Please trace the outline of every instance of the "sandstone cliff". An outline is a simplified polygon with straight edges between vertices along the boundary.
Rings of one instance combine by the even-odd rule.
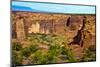
[[[59,14],[52,14],[40,13],[24,12],[12,12],[12,29],[13,36],[14,38],[16,32],[16,37],[19,38],[21,38],[21,40],[25,38],[26,37],[31,33],[37,33],[52,34],[59,35],[59,34],[67,36],[67,39],[70,45],[71,44],[78,44],[82,46],[84,45],[82,44],[86,44],[83,46],[88,45],[90,44],[88,43],[93,44],[95,44],[95,23],[96,25],[95,19],[95,15],[75,15]],[[19,28],[18,26],[19,23]]]
[[[19,48],[17,46],[23,47],[20,49],[22,50],[17,51],[18,49],[15,49],[17,52],[16,55],[19,55],[16,57],[22,61],[19,61],[17,62],[21,64],[34,64],[34,63],[35,62],[38,61],[42,63],[42,58],[39,57],[42,55],[48,62],[48,58],[41,54],[46,54],[46,52],[48,57],[48,55],[48,54],[52,53],[52,50],[54,51],[54,52],[51,57],[54,56],[55,56],[56,53],[59,54],[55,57],[57,58],[56,60],[57,62],[55,63],[70,62],[76,61],[74,60],[77,59],[76,62],[83,61],[87,61],[91,60],[91,61],[95,60],[96,50],[96,16],[94,15],[86,15],[66,14],[62,14],[42,13],[24,12],[12,12],[12,23],[11,21],[12,27],[12,43],[16,43],[12,45],[14,46],[15,45],[15,48]],[[39,58],[39,60],[35,60],[34,59],[35,54],[37,58]],[[38,47],[38,49],[36,52],[33,52],[31,51],[37,49],[36,47]],[[20,56],[20,52],[25,55],[21,56]],[[54,49],[49,49],[52,45]],[[30,52],[29,49],[26,48],[30,48],[28,47],[30,46],[31,50]],[[68,54],[70,58],[67,58],[67,60],[65,60],[68,56]],[[14,59],[14,63],[17,63],[16,59],[15,61]],[[72,52],[75,56],[74,56],[70,53]],[[20,44],[21,45],[17,45],[16,47],[16,44]],[[33,47],[31,47],[30,45],[32,44]],[[87,53],[87,48],[88,50],[89,53]],[[40,53],[38,57],[37,54],[39,53]],[[58,47],[58,46],[60,46],[59,50]],[[59,53],[62,51],[62,54]],[[33,58],[30,57],[33,55]],[[14,54],[14,58],[16,58],[15,56]],[[66,51],[70,50],[69,51],[69,52]],[[31,35],[33,36],[28,36]],[[56,52],[57,51],[58,51],[60,52]],[[31,61],[34,60],[33,62]],[[35,47],[34,46],[35,43]],[[56,47],[55,45],[56,43]],[[30,53],[32,52],[32,54]],[[73,59],[74,57],[75,59]],[[31,39],[32,38],[34,39]],[[28,57],[25,57],[26,56]],[[23,58],[24,57],[26,58]],[[50,62],[51,64],[51,61]]]

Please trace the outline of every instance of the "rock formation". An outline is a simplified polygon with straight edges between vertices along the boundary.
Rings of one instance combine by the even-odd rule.
[[[17,36],[17,40],[21,42],[22,41],[25,39],[25,35],[24,26],[23,19],[18,19],[20,20],[16,21],[16,29],[17,33],[16,31]]]
[[[74,15],[60,14],[56,14],[40,13],[24,12],[12,12],[12,22],[13,36],[14,38],[16,34],[18,40],[24,40],[27,36],[28,35],[31,33],[40,33],[45,34],[64,35],[66,36],[66,39],[69,44],[76,44],[82,46],[87,47],[87,45],[93,44],[91,45],[95,44],[95,35],[96,37],[95,32],[96,34],[95,29],[95,15]],[[17,17],[21,17],[21,19],[19,18]]]

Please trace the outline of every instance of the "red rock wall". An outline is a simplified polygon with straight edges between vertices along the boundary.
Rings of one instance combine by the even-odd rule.
[[[40,13],[24,12],[12,12],[12,31],[13,31],[12,33],[18,33],[19,30],[22,30],[23,31],[23,35],[25,36],[23,36],[20,34],[16,34],[17,38],[21,38],[19,37],[23,38],[28,37],[26,36],[30,34],[28,33],[41,33],[48,34],[65,35],[67,40],[69,43],[70,44],[78,44],[82,46],[83,44],[86,48],[87,46],[85,45],[94,44],[95,44],[95,35],[96,37],[95,26],[96,22],[95,21],[95,15],[75,15],[59,14],[54,14]],[[18,31],[17,24],[16,26],[17,22],[20,22],[20,18],[23,19],[23,24],[20,24],[25,27],[20,28]],[[13,35],[14,38],[14,34]]]

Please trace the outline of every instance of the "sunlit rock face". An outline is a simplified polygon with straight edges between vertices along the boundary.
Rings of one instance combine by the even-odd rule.
[[[28,33],[39,33],[40,25],[38,22],[34,22],[36,23],[33,23],[29,29]]]
[[[84,48],[88,47],[92,45],[95,45],[96,43],[96,20],[95,16],[88,15],[87,14],[86,18],[85,22],[86,21],[83,34],[84,38],[83,36],[83,44]]]
[[[75,15],[59,14],[54,14],[44,13],[40,13],[24,12],[12,12],[12,24],[13,36],[14,38],[16,33],[16,38],[17,36],[18,40],[24,40],[29,34],[34,33],[50,34],[58,35],[62,35],[66,36],[66,40],[69,44],[73,44],[84,45],[84,47],[87,47],[87,45],[95,44],[95,35],[96,37],[95,32],[96,34],[95,29],[95,15]],[[21,20],[20,18],[21,16]]]
[[[18,19],[20,20],[16,21],[16,29],[17,33],[16,31],[17,35],[17,39],[20,41],[24,40],[25,38],[25,37],[24,24],[23,19]]]

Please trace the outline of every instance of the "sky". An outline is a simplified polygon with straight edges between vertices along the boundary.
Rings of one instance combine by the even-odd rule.
[[[34,12],[35,9],[35,12],[45,12],[58,13],[66,13],[79,14],[95,14],[95,6],[88,6],[84,5],[86,6],[82,5],[73,5],[69,4],[71,5],[67,4],[60,4],[50,3],[46,3],[32,2],[23,2],[13,1],[12,3],[12,7],[13,11],[16,11],[17,8],[17,11],[26,11],[30,11]],[[16,7],[16,8],[13,6],[17,6],[26,7],[33,9],[31,10],[27,9],[25,10],[25,7],[24,9],[24,10],[19,8],[20,7]]]
[[[92,5],[97,3],[97,1],[95,0],[16,0],[19,1],[34,1],[47,2],[52,2],[63,3],[67,3],[80,4],[88,4]]]
[[[79,2],[80,0],[65,0],[65,1],[67,1],[67,2]],[[94,2],[94,0],[81,0],[81,2]],[[36,0],[18,0],[18,1],[36,1]],[[37,1],[41,1],[41,0],[37,0]],[[45,1],[45,0],[42,0],[42,1]],[[47,1],[50,1],[50,0]],[[52,0],[51,0],[52,1]],[[60,1],[60,0],[59,0]],[[63,0],[64,1],[64,0]]]

